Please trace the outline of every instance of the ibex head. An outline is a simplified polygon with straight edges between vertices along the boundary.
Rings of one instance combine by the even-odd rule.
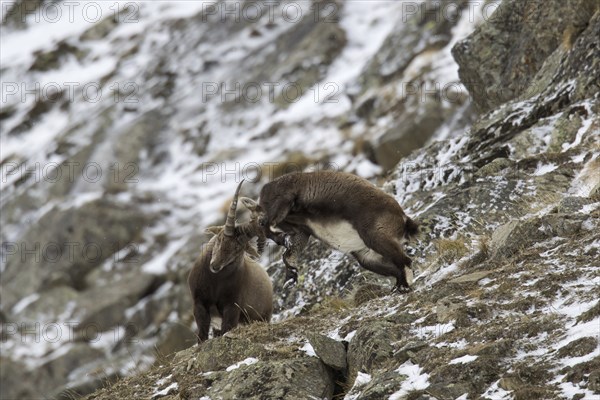
[[[250,198],[246,197],[241,197],[240,199],[242,203],[251,213],[251,220],[261,225],[265,222],[261,220],[266,217],[265,213],[260,205],[254,200]]]
[[[236,225],[236,212],[239,194],[243,181],[241,181],[236,190],[227,215],[225,226],[215,226],[207,228],[205,232],[216,235],[212,240],[214,242],[209,268],[211,272],[217,273],[227,266],[232,265],[238,265],[240,259],[244,257],[244,252],[248,250],[248,242],[255,236],[259,235],[259,244],[261,241],[262,231],[258,226],[254,219],[249,222],[240,225]],[[251,208],[252,216],[254,213]]]

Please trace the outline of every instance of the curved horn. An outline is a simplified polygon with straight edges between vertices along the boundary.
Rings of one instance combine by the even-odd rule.
[[[239,184],[234,195],[227,217],[225,226],[224,231],[224,235],[230,237],[234,235],[236,211],[239,193],[244,180],[242,180]]]

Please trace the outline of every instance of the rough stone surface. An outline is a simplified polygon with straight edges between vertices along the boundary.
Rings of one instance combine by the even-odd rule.
[[[359,328],[349,345],[348,350],[348,358],[349,376],[352,381],[359,371],[371,373],[383,368],[393,355],[394,351],[392,344],[400,338],[400,333],[398,328],[393,324],[382,321],[375,321],[371,324]]]
[[[132,205],[118,204],[102,199],[87,203],[80,207],[48,213],[41,218],[36,227],[25,234],[21,243],[30,250],[39,249],[31,254],[33,261],[24,256],[24,253],[18,252],[7,260],[6,270],[2,275],[2,285],[6,289],[3,295],[4,307],[11,308],[21,297],[22,290],[34,291],[40,289],[42,285],[46,287],[63,284],[79,289],[85,288],[84,278],[89,272],[115,253],[138,238],[142,230],[148,223],[147,217]]]
[[[211,397],[227,399],[228,398],[307,398],[332,399],[334,388],[330,370],[319,360],[315,358],[257,363],[247,367],[243,366],[231,372],[227,378],[214,383],[207,393]]]
[[[473,96],[476,104],[484,111],[513,99],[525,92],[537,73],[551,55],[562,46],[571,46],[587,26],[591,17],[598,8],[598,4],[587,0],[577,0],[565,2],[554,1],[550,7],[540,2],[524,2],[517,0],[503,1],[487,22],[481,26],[475,33],[455,46],[453,53],[460,67],[459,72],[462,81]]]
[[[344,371],[347,367],[346,353],[346,349],[343,343],[332,339],[326,336],[318,334],[308,334],[309,341],[318,357],[328,366],[336,370]]]
[[[416,360],[416,354],[422,350],[428,348],[428,343],[420,341],[410,342],[405,345],[398,351],[393,355],[398,361],[399,363],[403,363],[408,360]]]
[[[192,346],[197,342],[197,336],[191,329],[179,323],[175,323],[168,327],[167,327],[166,331],[159,340],[156,346],[156,352],[161,356],[169,356],[177,352]]]
[[[599,348],[598,338],[594,337],[584,337],[573,341],[558,349],[558,357],[581,357],[593,352]]]

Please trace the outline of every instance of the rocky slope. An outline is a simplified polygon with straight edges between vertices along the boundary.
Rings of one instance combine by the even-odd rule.
[[[58,36],[20,51],[4,45],[35,34],[39,25],[19,22],[18,13],[3,15],[2,81],[51,82],[68,72],[83,82],[101,82],[103,88],[134,81],[135,104],[104,97],[102,101],[32,99],[3,104],[2,121],[2,398],[75,397],[106,385],[88,398],[345,398],[349,399],[412,398],[592,398],[600,393],[600,306],[598,302],[600,237],[600,88],[599,7],[592,0],[479,2],[458,0],[439,3],[375,2],[317,2],[293,22],[280,11],[253,21],[224,19],[198,2],[156,7],[148,3],[93,24],[73,23]],[[275,250],[264,260],[277,291],[275,324],[252,324],[193,348],[191,308],[184,277],[205,238],[201,228],[219,221],[221,210],[239,177],[268,171],[275,174],[325,163],[369,177],[385,172],[378,181],[423,226],[419,240],[411,246],[417,278],[415,290],[407,295],[390,294],[390,282],[360,269],[352,260],[313,241],[303,256],[300,284],[284,291],[282,265]],[[299,100],[277,90],[271,99],[202,97],[214,82],[243,85],[254,82],[294,83],[306,93]],[[75,168],[75,179],[41,179],[33,173],[15,173],[14,166],[36,164]],[[99,180],[86,175],[92,162],[105,172]],[[314,94],[340,88],[334,103]],[[269,176],[265,175],[245,193],[252,196]],[[100,249],[98,257],[79,252],[79,248]],[[39,244],[39,259],[24,251]],[[80,246],[65,258],[66,243]],[[30,332],[39,323],[39,338]],[[131,14],[138,22],[125,24]]]

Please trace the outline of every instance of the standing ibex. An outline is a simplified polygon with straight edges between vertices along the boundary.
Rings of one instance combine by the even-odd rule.
[[[222,317],[221,330],[215,335],[221,335],[237,326],[239,322],[246,323],[253,321],[270,321],[272,313],[273,290],[271,281],[264,268],[246,253],[257,253],[248,244],[255,236],[259,236],[259,251],[264,244],[264,233],[255,220],[236,226],[235,219],[238,197],[242,183],[239,183],[228,213],[225,226],[207,228],[207,231],[216,235],[207,244],[197,259],[188,277],[188,281],[194,305],[193,311],[198,328],[198,342],[208,339],[211,318]]]
[[[396,276],[396,289],[407,289],[412,283],[411,259],[404,253],[403,247],[406,242],[418,233],[418,225],[406,215],[395,199],[377,188],[365,179],[347,173],[328,171],[305,173],[293,173],[285,175],[267,184],[261,189],[259,203],[247,198],[240,199],[246,206],[257,215],[266,235],[280,245],[285,245],[288,249],[283,257],[287,268],[286,278],[297,280],[296,259],[298,253],[306,244],[311,234],[335,249],[352,254],[364,268],[385,276]]]

